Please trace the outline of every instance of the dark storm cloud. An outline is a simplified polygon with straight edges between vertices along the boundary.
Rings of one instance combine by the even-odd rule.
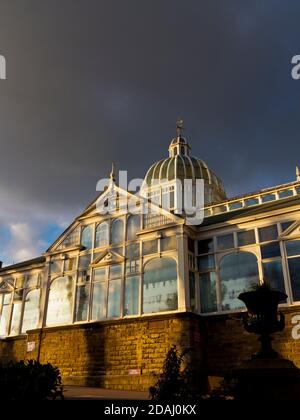
[[[298,134],[300,127],[299,113],[300,83],[291,79],[291,56],[300,53],[299,1],[237,1],[96,0],[0,0],[0,51],[7,59],[7,81],[0,81],[0,180],[1,198],[0,221],[3,225],[26,223],[35,228],[54,221],[62,225],[76,215],[95,194],[96,180],[108,174],[111,160],[116,161],[119,168],[129,170],[131,176],[142,177],[150,164],[166,155],[169,142],[174,133],[175,119],[180,115],[185,119],[187,136],[192,146],[193,154],[204,159],[223,180],[229,195],[258,189],[294,179],[294,167],[300,160]]]

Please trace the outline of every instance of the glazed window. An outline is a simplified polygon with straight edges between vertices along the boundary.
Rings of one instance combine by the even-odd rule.
[[[124,315],[137,315],[139,312],[139,302],[140,284],[140,280],[139,276],[130,276],[132,277],[127,277],[125,281],[125,294],[124,311]]]
[[[151,313],[174,310],[178,308],[177,283],[177,264],[172,258],[155,258],[145,265],[143,292],[143,313]]]
[[[132,215],[128,218],[127,225],[127,240],[129,241],[137,239],[137,233],[140,229],[140,216],[138,215]]]
[[[140,254],[140,244],[138,243],[132,243],[134,244],[127,245],[126,248],[126,258],[130,259],[134,259],[139,258]]]
[[[118,280],[111,280],[109,281],[108,300],[108,317],[119,317],[120,315],[121,292],[121,279],[116,279]]]
[[[109,243],[109,227],[107,222],[102,222],[104,223],[99,224],[96,229],[95,244],[96,249],[98,247],[107,246]]]
[[[243,231],[237,232],[238,246],[244,246],[248,245],[253,244],[256,242],[255,238],[255,234],[254,230],[250,230],[248,231]]]
[[[192,311],[195,311],[196,309],[196,299],[195,280],[195,273],[191,271],[189,271],[189,284],[190,302],[190,306]]]
[[[120,317],[121,295],[121,285],[122,269],[122,265],[118,264],[119,265],[113,265],[109,267],[109,272],[108,295],[108,306],[107,317]]]
[[[261,199],[263,203],[275,200],[276,198],[275,194],[265,194],[267,195],[263,195],[261,198]]]
[[[157,253],[158,251],[158,244],[157,240],[152,240],[144,242],[143,243],[143,255],[147,255]]]
[[[80,241],[79,239],[79,235],[80,229],[77,227],[71,232],[69,234],[59,246],[58,249],[62,249],[72,247],[78,245]]]
[[[217,237],[217,246],[218,250],[223,250],[227,249],[234,248],[234,241],[233,234],[229,234],[225,235]]]
[[[10,318],[11,307],[12,295],[11,293],[7,293],[3,295],[0,295],[0,304],[2,299],[2,309],[0,305],[0,308],[1,312],[0,313],[0,336],[6,336],[8,333]]]
[[[109,276],[110,280],[118,278],[121,278],[122,274],[122,266],[121,264],[117,264],[109,267]]]
[[[232,202],[234,203],[229,203],[229,210],[234,210],[242,208],[243,206],[242,202]]]
[[[263,264],[263,269],[264,281],[268,284],[269,284],[271,288],[278,290],[284,293],[286,293],[285,289],[283,272],[281,259],[273,259],[275,260],[268,261],[264,261]]]
[[[258,198],[248,198],[250,199],[246,199],[245,202],[245,206],[251,206],[259,204],[259,202]]]
[[[217,312],[217,305],[216,282],[216,272],[209,272],[200,274],[200,279],[199,277],[200,285],[200,300],[201,312],[204,313]]]
[[[176,248],[176,236],[169,236],[171,237],[166,237],[161,239],[161,252],[172,250],[175,250]]]
[[[59,274],[63,272],[62,271],[63,261],[60,259],[55,259],[57,260],[52,260],[50,266],[50,273],[51,275],[55,274]]]
[[[46,325],[49,326],[63,324],[68,324],[72,322],[73,296],[73,288],[74,282],[72,276],[67,276],[56,279],[52,283],[50,289],[48,303],[47,318]]]
[[[118,244],[124,242],[124,224],[123,220],[119,219],[117,219],[113,221],[111,229],[111,244]]]
[[[199,271],[203,271],[216,268],[215,267],[215,264],[214,255],[210,254],[212,255],[209,255],[201,257],[198,258],[198,265]]]
[[[91,254],[84,254],[86,255],[81,255],[79,258],[78,268],[82,270],[88,268],[91,262]]]
[[[42,274],[40,273],[38,274],[31,274],[27,275],[26,284],[26,288],[35,287],[37,287],[40,283]]]
[[[295,221],[289,221],[281,223],[281,227],[282,231],[283,232],[289,228]]]
[[[195,241],[189,237],[188,238],[188,251],[192,253],[195,253]]]
[[[280,257],[281,255],[280,247],[279,242],[274,242],[264,245],[261,246],[261,251],[262,259],[274,258],[275,257]]]
[[[26,294],[25,302],[23,319],[22,328],[22,333],[26,333],[26,331],[30,330],[35,329],[38,327],[40,311],[40,290],[34,290]]]
[[[259,238],[260,242],[270,241],[272,240],[276,240],[278,237],[277,225],[270,225],[272,226],[263,227],[258,229],[259,233]]]
[[[20,331],[20,325],[22,309],[22,304],[20,303],[13,305],[12,320],[11,322],[10,335],[18,335]]]
[[[294,194],[292,189],[288,189],[286,190],[280,191],[279,194],[278,192],[279,198],[284,198],[289,197],[294,195],[292,194]]]
[[[286,242],[286,251],[288,259],[288,265],[291,285],[292,291],[292,295],[293,301],[300,301],[300,240],[295,240]]]
[[[65,260],[65,264],[64,271],[71,271],[76,269],[76,262],[77,258],[75,257],[69,257]]]
[[[220,269],[221,292],[222,296],[222,310],[236,310],[244,307],[243,303],[238,299],[238,295],[243,292],[250,290],[253,286],[259,282],[258,266],[256,257],[254,254],[247,252],[242,252],[238,253],[234,253],[227,255],[221,260]]]
[[[82,270],[84,271],[79,271],[78,275],[76,291],[75,310],[75,321],[77,322],[86,321],[88,317],[89,298],[90,294],[90,277],[87,270]]]
[[[140,244],[138,243],[134,243],[127,246],[126,247],[126,274],[131,274],[136,273],[140,271]]]
[[[95,283],[93,286],[93,296],[92,315],[92,320],[100,320],[106,317],[106,284],[105,282],[101,282],[99,283]]]
[[[203,254],[210,253],[214,251],[214,243],[212,238],[210,239],[209,239],[198,241],[198,254]]]
[[[81,245],[85,247],[87,249],[91,249],[93,246],[93,230],[92,226],[87,226],[82,229],[81,240]]]

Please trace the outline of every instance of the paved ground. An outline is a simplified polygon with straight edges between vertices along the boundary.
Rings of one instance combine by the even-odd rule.
[[[148,392],[126,391],[121,391],[111,390],[100,388],[85,387],[73,386],[64,386],[64,395],[66,400],[112,400],[116,399],[123,400],[148,400],[149,396]]]

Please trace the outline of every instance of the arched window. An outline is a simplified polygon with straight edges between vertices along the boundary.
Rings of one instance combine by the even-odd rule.
[[[127,241],[134,240],[137,238],[137,233],[140,229],[140,216],[138,215],[132,215],[128,218],[127,223]]]
[[[111,244],[118,244],[124,242],[124,223],[122,219],[117,219],[113,221],[111,231]]]
[[[168,258],[156,258],[147,263],[144,273],[143,292],[143,313],[152,313],[164,311],[174,310],[178,308],[177,276],[177,265],[174,259]]]
[[[5,294],[0,296],[0,338],[1,336],[5,336],[8,334],[8,330],[10,318],[11,306],[12,297],[12,293],[7,293]],[[2,299],[2,304],[1,302]]]
[[[52,282],[49,295],[48,302],[47,319],[46,324],[47,326],[54,325],[63,324],[67,324],[72,322],[73,296],[73,278],[70,276],[66,276],[57,279]]]
[[[254,254],[247,252],[242,252],[238,253],[234,253],[227,255],[221,260],[220,269],[220,275],[222,298],[222,310],[236,310],[244,307],[243,303],[238,298],[239,294],[243,292],[248,291],[259,282],[259,278],[257,260],[256,256]]]
[[[93,246],[93,230],[92,226],[87,226],[82,229],[81,244],[88,249],[91,249]]]
[[[37,328],[38,326],[40,311],[40,290],[37,289],[30,292],[26,295],[24,310],[23,320],[22,327],[22,333],[26,333],[27,330],[31,330]]]
[[[109,241],[109,234],[108,225],[105,221],[97,226],[96,231],[95,247],[99,247],[103,246],[108,245]]]

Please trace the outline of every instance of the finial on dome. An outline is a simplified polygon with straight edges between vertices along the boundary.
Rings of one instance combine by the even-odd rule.
[[[177,137],[181,137],[183,129],[184,129],[184,122],[182,118],[178,118],[176,122],[176,129]]]
[[[115,181],[115,167],[114,162],[112,162],[112,166],[110,174],[110,181],[114,183]]]
[[[296,166],[296,181],[300,181],[300,171],[298,166]]]

